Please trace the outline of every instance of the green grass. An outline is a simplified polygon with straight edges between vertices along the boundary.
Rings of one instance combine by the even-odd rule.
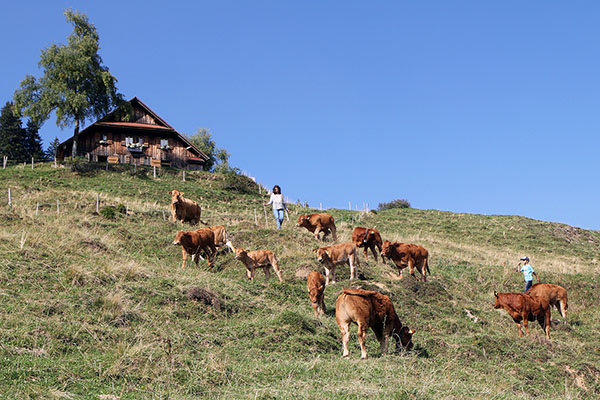
[[[368,215],[344,210],[329,210],[337,221],[340,240],[349,240],[353,226],[377,226],[385,239],[419,243],[430,249],[432,275],[428,283],[397,279],[397,272],[388,265],[361,260],[360,280],[350,283],[348,267],[338,267],[338,284],[326,289],[327,316],[315,319],[301,272],[320,268],[311,250],[321,245],[309,233],[286,222],[281,232],[276,231],[270,212],[266,229],[261,199],[251,182],[203,172],[189,173],[184,183],[176,171],[162,171],[158,178],[120,166],[117,171],[56,169],[46,165],[34,169],[13,166],[0,173],[0,398],[123,398],[258,398],[361,399],[366,397],[412,399],[451,398],[597,398],[600,394],[600,310],[597,273],[600,250],[600,233],[514,216],[487,216],[412,209],[390,210]],[[245,269],[230,253],[219,256],[212,270],[202,263],[181,269],[181,250],[169,244],[181,226],[162,219],[164,210],[168,219],[169,190],[177,188],[203,206],[203,218],[212,225],[226,224],[236,247],[273,249],[280,260],[285,282],[272,278],[267,284],[260,270],[254,283],[245,279]],[[341,359],[341,345],[334,315],[335,300],[340,290],[351,285],[378,290],[390,296],[403,323],[416,330],[413,352],[381,355],[373,333],[366,336],[370,359],[361,361],[354,328],[349,360]],[[559,314],[553,310],[552,343],[547,343],[539,326],[532,324],[530,337],[518,339],[515,326],[505,311],[493,310],[493,291],[522,291],[522,274],[513,273],[515,260],[527,253],[542,280],[562,285],[569,291],[569,324],[559,323]],[[185,293],[189,287],[207,288],[219,296],[220,309],[188,298]],[[95,213],[97,192],[102,200],[101,207],[127,205],[131,215],[116,213],[111,219]],[[8,187],[13,195],[13,207],[9,209],[5,202]],[[311,211],[292,207],[292,221],[298,213]],[[475,323],[468,317],[465,309],[480,319]],[[56,215],[56,199],[60,202],[60,215]],[[260,225],[254,226],[255,209]]]

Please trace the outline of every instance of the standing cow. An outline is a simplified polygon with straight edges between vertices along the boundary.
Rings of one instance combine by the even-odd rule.
[[[229,237],[225,226],[220,225],[218,226],[211,226],[207,228],[213,231],[214,237],[214,243],[217,250],[217,254],[223,249],[223,251],[232,250],[230,251],[235,252],[235,248],[229,239]],[[202,260],[203,258],[199,253],[198,255]]]
[[[182,249],[182,255],[183,259],[182,264],[182,268],[185,268],[188,254],[192,256],[192,260],[198,265],[201,251],[204,251],[208,259],[208,263],[210,267],[213,265],[213,256],[216,252],[216,248],[214,244],[214,232],[207,228],[202,228],[195,231],[187,232],[179,231],[176,236],[172,244],[175,245],[181,245]]]
[[[394,242],[386,240],[383,244],[381,255],[391,259],[398,268],[400,278],[402,279],[402,270],[407,267],[409,267],[409,271],[411,276],[418,280],[414,273],[415,266],[421,274],[425,283],[426,279],[426,273],[430,274],[428,259],[428,251],[420,245]]]
[[[338,244],[312,250],[317,254],[318,261],[324,265],[326,276],[326,285],[329,285],[331,276],[331,283],[335,285],[335,275],[336,265],[341,264],[349,264],[350,268],[350,279],[356,279],[356,267],[359,266],[359,261],[357,253],[357,248],[352,242],[344,242]]]
[[[540,325],[545,332],[546,338],[550,341],[550,326],[551,322],[550,305],[546,298],[519,293],[501,293],[493,292],[496,298],[494,308],[497,309],[504,308],[513,319],[517,326],[519,337],[522,337],[521,325],[523,324],[526,331],[526,335],[529,335],[528,321],[533,321],[537,320]]]
[[[336,300],[336,321],[342,334],[343,352],[343,357],[349,357],[348,343],[350,338],[350,324],[355,322],[358,326],[358,339],[361,349],[361,359],[367,359],[365,340],[367,330],[371,328],[380,344],[382,354],[386,354],[388,347],[388,337],[393,336],[396,341],[396,350],[400,349],[411,350],[413,346],[412,337],[415,331],[403,326],[396,313],[393,305],[389,297],[375,291],[369,291],[361,289],[346,289]]]
[[[274,253],[270,250],[260,250],[250,251],[240,248],[235,248],[235,258],[241,261],[246,266],[248,279],[253,280],[256,268],[263,268],[265,275],[266,281],[268,281],[270,277],[270,268],[272,266],[280,282],[283,282],[278,260]]]
[[[333,237],[333,241],[337,241],[336,228],[335,224],[334,219],[330,214],[326,213],[314,213],[316,214],[300,215],[298,218],[296,226],[299,227],[303,227],[310,231],[314,233],[316,239],[319,240],[319,233],[322,232],[324,233],[323,238],[322,238],[324,242],[326,236],[331,232]]]
[[[318,317],[325,313],[326,309],[324,299],[325,279],[321,273],[317,271],[312,271],[307,278],[307,287],[309,295],[310,300],[316,316]]]
[[[201,207],[194,201],[184,198],[184,193],[175,189],[168,192],[171,196],[171,218],[172,222],[180,221],[183,226],[183,222],[190,222],[191,225],[195,225],[199,222],[207,226],[207,223],[201,220]]]
[[[357,227],[353,230],[352,237],[352,241],[358,248],[362,247],[364,250],[364,255],[367,262],[368,260],[368,254],[367,250],[370,249],[375,259],[375,262],[377,262],[377,253],[375,250],[376,247],[379,253],[382,249],[382,239],[379,231],[374,228]]]

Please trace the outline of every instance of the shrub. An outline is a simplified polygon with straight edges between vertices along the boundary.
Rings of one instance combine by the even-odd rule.
[[[392,209],[397,208],[411,208],[411,206],[408,200],[404,199],[397,199],[390,202],[386,202],[378,204],[378,210]]]
[[[114,219],[116,214],[116,208],[112,206],[106,206],[102,208],[99,213],[104,217],[110,219]]]

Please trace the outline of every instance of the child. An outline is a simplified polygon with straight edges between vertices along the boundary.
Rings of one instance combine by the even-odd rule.
[[[279,186],[275,185],[274,187],[268,203],[264,203],[265,206],[272,204],[273,206],[273,211],[277,224],[277,229],[279,230],[281,229],[281,225],[283,221],[285,216],[285,212],[287,209],[283,195],[281,194],[281,190]]]
[[[524,279],[526,283],[524,292],[527,292],[531,287],[533,283],[533,279],[532,275],[536,277],[536,278],[539,283],[539,278],[532,267],[529,263],[529,257],[523,257],[518,264],[516,272],[523,272],[524,276]]]

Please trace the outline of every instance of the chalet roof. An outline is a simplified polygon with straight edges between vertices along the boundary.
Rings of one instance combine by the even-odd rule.
[[[190,148],[189,150],[197,154],[204,162],[210,158],[188,140],[185,136],[182,135],[140,100],[136,96],[127,102],[133,107],[137,107],[142,110],[154,120],[157,124],[152,124],[136,122],[126,122],[115,120],[116,109],[79,132],[79,136],[83,135],[95,128],[109,127],[116,129],[136,129],[155,132],[175,136],[186,144]],[[72,142],[74,137],[73,136],[60,144],[60,146]]]

